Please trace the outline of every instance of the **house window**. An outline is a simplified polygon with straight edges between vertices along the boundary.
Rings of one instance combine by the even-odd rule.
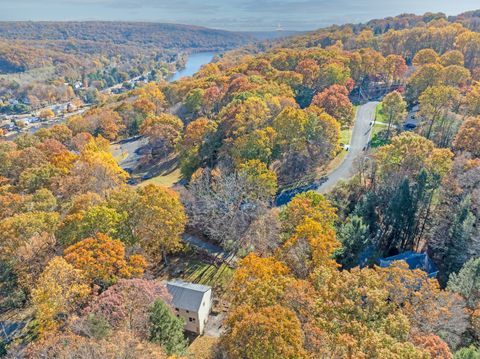
[[[180,317],[179,314],[176,314],[176,317]]]
[[[178,313],[179,309],[180,308],[175,308],[175,312],[176,310]]]
[[[189,317],[189,322],[195,322],[195,318]]]

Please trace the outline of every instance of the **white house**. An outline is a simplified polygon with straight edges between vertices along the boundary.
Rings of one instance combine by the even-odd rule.
[[[185,282],[178,280],[173,281],[167,282],[167,288],[172,298],[172,305],[177,316],[184,319],[185,323],[185,330],[202,335],[211,310],[212,304],[212,288],[209,286]]]

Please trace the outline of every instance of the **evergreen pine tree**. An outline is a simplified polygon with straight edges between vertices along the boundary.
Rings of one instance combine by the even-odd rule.
[[[150,321],[150,341],[160,344],[165,349],[168,354],[180,354],[184,352],[187,344],[184,334],[184,324],[183,320],[175,316],[164,302],[156,299],[151,310]]]
[[[342,264],[345,269],[349,269],[359,265],[358,260],[361,253],[365,250],[369,243],[369,233],[368,226],[365,225],[362,218],[354,215],[347,220],[347,222],[340,227],[337,235],[342,244],[342,246],[336,254],[337,260]]]
[[[459,272],[463,265],[467,262],[470,257],[467,249],[470,247],[471,238],[475,224],[475,216],[471,210],[471,200],[470,196],[466,196],[457,207],[457,209],[452,211],[452,221],[444,239],[438,242],[434,247],[435,251],[442,253],[442,274],[440,279],[444,284],[451,274]]]
[[[480,303],[480,258],[477,258],[469,260],[458,273],[452,273],[448,282],[448,289],[454,292],[461,294],[466,300],[469,307],[473,309]]]

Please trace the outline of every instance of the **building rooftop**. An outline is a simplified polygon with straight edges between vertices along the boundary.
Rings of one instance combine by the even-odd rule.
[[[426,253],[417,253],[412,251],[408,251],[392,257],[384,258],[379,260],[379,265],[384,268],[388,267],[395,261],[403,260],[407,263],[410,269],[420,269],[428,273],[429,277],[434,278],[437,276],[438,272],[437,268]]]
[[[196,311],[200,308],[205,293],[212,289],[210,286],[185,282],[177,280],[167,282],[167,288],[172,297],[172,303],[174,307],[187,310]]]

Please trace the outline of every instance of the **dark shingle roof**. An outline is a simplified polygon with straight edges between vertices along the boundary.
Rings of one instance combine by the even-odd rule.
[[[403,260],[407,263],[410,269],[420,269],[428,273],[429,277],[435,278],[438,273],[438,269],[426,253],[417,253],[412,251],[408,251],[398,255],[385,258],[379,260],[379,265],[384,268],[388,267],[395,261]]]
[[[207,291],[212,290],[210,286],[184,282],[182,281],[176,280],[174,281],[167,282],[167,288],[172,297],[172,303],[174,307],[187,310],[196,311],[200,308],[204,295]]]

